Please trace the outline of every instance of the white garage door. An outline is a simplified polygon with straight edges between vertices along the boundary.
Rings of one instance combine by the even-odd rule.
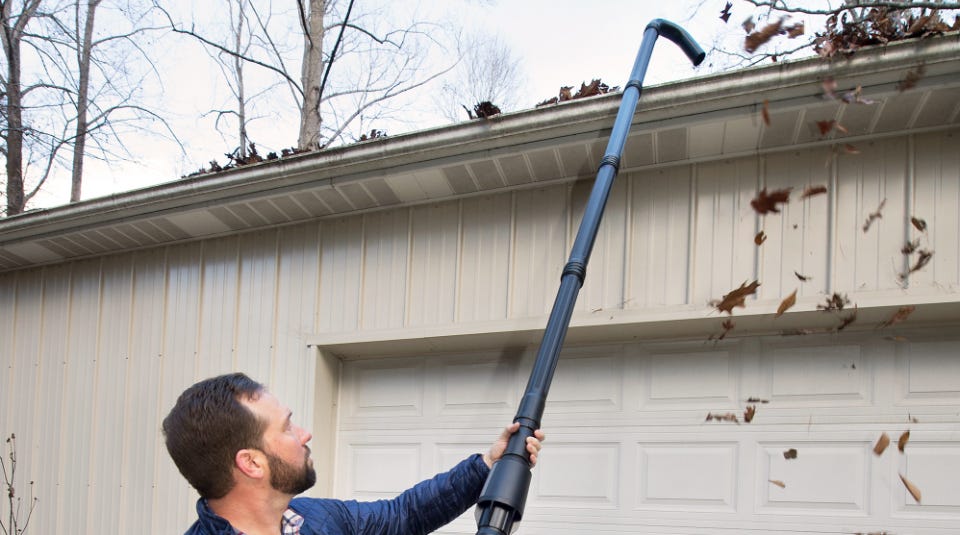
[[[654,344],[628,344],[567,348],[557,368],[543,423],[549,439],[533,479],[520,534],[601,533],[666,534],[766,533],[872,533],[945,535],[960,533],[960,341],[929,332],[890,339],[876,332],[865,335],[752,338],[716,344],[701,341]],[[420,480],[450,466],[469,453],[484,450],[500,428],[512,419],[532,364],[533,352],[513,352],[382,358],[346,361],[343,369],[335,486],[337,495],[365,499],[390,497]],[[444,529],[443,533],[474,533],[472,511]],[[892,441],[880,456],[872,451],[883,433]],[[707,416],[731,413],[740,421],[706,421]],[[919,503],[909,494],[901,475],[921,492]],[[747,406],[757,407],[752,423],[742,421]],[[902,454],[897,441],[909,430]]]

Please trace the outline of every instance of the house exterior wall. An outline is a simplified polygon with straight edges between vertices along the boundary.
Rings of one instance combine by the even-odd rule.
[[[590,187],[589,182],[575,182],[399,208],[0,274],[0,431],[18,434],[19,473],[32,481],[40,501],[30,528],[39,533],[125,531],[176,532],[192,521],[194,496],[167,457],[159,430],[161,420],[181,390],[201,378],[233,370],[244,371],[277,391],[303,423],[314,422],[317,364],[307,339],[356,335],[372,339],[400,328],[412,332],[446,325],[452,333],[479,323],[546,317]],[[593,320],[599,311],[619,311],[680,322],[712,315],[709,303],[750,279],[762,282],[756,300],[746,304],[773,314],[782,298],[798,288],[798,309],[812,310],[832,292],[846,293],[854,302],[901,304],[917,301],[953,301],[960,282],[960,159],[957,150],[958,129],[877,138],[856,144],[856,154],[825,147],[676,165],[622,175],[614,187],[573,321]],[[780,213],[758,217],[749,204],[759,188],[793,188],[793,198]],[[916,236],[935,253],[930,264],[903,283],[897,276],[911,265],[899,249]],[[829,194],[798,200],[799,192],[811,185],[827,185]],[[864,219],[886,199],[882,215],[864,232]],[[910,224],[910,216],[923,217],[929,228],[922,236]],[[753,239],[761,229],[769,238],[758,248]],[[801,285],[794,271],[812,278]]]

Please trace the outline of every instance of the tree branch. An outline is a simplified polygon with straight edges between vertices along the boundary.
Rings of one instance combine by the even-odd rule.
[[[882,1],[864,0],[851,4],[844,4],[840,7],[828,9],[814,9],[801,6],[790,6],[779,0],[743,0],[757,7],[770,9],[786,13],[799,13],[811,15],[833,15],[850,9],[861,8],[885,8],[899,10],[922,8],[941,10],[955,10],[960,9],[960,2],[947,2],[925,1],[914,2],[904,1]]]

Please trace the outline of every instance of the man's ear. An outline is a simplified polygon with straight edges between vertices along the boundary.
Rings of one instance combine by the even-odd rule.
[[[235,456],[235,465],[238,470],[246,476],[253,479],[263,479],[266,475],[266,469],[267,461],[265,455],[260,451],[256,449],[240,449]]]

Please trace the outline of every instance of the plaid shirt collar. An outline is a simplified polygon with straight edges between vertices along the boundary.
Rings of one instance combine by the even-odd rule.
[[[282,515],[281,526],[281,531],[282,535],[299,535],[301,532],[301,527],[305,519],[297,513],[292,508],[287,508]],[[234,530],[236,535],[244,535],[243,532]]]

